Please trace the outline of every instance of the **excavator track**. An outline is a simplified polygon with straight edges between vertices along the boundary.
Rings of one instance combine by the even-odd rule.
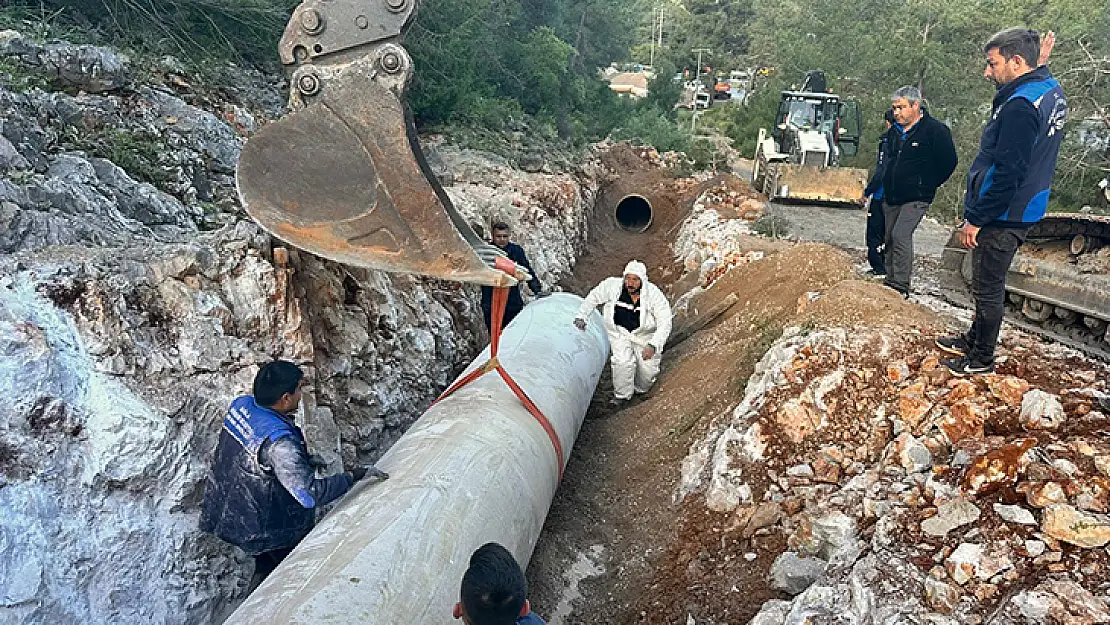
[[[1094,358],[1110,362],[1110,226],[1110,217],[1078,214],[1051,214],[1030,229],[1026,241],[1012,263],[1007,276],[1006,320],[1025,331],[1070,347]],[[942,293],[945,299],[959,306],[970,307],[971,255],[960,246],[954,234],[946,246],[942,258]]]

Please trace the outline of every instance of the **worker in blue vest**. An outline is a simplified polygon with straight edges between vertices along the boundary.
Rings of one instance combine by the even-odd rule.
[[[1019,246],[1025,241],[1029,227],[1041,220],[1046,212],[1058,154],[1062,142],[1067,112],[1067,103],[1060,83],[1038,61],[1047,56],[1037,31],[1012,27],[994,35],[984,47],[987,65],[983,75],[997,86],[988,123],[983,131],[978,155],[970,166],[964,205],[964,222],[958,233],[961,244],[972,251],[972,291],[975,307],[974,321],[966,334],[936,339],[937,346],[957,357],[942,362],[957,375],[990,373],[994,370],[995,350],[1004,313],[1006,274]]]
[[[545,625],[545,621],[532,611],[527,595],[527,584],[523,571],[510,552],[500,544],[491,542],[482,546],[471,555],[468,568],[463,577],[460,590],[460,601],[454,605],[453,618],[460,619],[467,625]]]
[[[233,401],[225,417],[206,485],[199,528],[239,547],[255,558],[255,584],[260,583],[312,529],[318,509],[345,494],[356,483],[368,475],[382,479],[389,478],[386,473],[370,465],[323,478],[316,478],[316,470],[326,463],[309,454],[303,432],[294,423],[293,416],[300,406],[304,376],[302,369],[291,362],[276,360],[263,365],[254,379],[252,395],[242,396]]]

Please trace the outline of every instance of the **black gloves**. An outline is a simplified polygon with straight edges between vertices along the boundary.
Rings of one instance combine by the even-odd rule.
[[[346,473],[351,479],[353,484],[358,482],[368,476],[382,480],[388,479],[389,475],[385,472],[372,465],[368,466],[357,467]]]

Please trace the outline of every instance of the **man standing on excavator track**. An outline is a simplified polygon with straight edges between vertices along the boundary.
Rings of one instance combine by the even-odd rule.
[[[914,257],[913,235],[935,197],[937,188],[951,176],[957,164],[957,155],[950,131],[947,126],[923,110],[921,92],[917,87],[907,86],[896,90],[892,97],[894,123],[884,136],[882,160],[885,164],[881,184],[883,191],[883,208],[885,224],[885,266],[887,273],[884,284],[908,298]]]
[[[492,243],[505,252],[509,259],[525,269],[532,277],[528,285],[535,297],[542,297],[550,293],[543,291],[540,282],[530,264],[522,247],[510,241],[511,234],[509,225],[504,222],[497,222],[492,225]],[[519,284],[510,288],[502,323],[502,328],[506,327],[521,311],[525,307]],[[481,304],[487,329],[491,329],[493,287],[483,285]]]
[[[979,153],[970,167],[964,205],[964,222],[958,233],[961,244],[972,252],[972,296],[976,307],[972,325],[965,335],[937,339],[936,346],[958,357],[943,361],[957,375],[993,373],[995,352],[1004,313],[1007,270],[1031,226],[1045,217],[1059,149],[1063,138],[1068,105],[1060,84],[1043,65],[1054,39],[1047,36],[1044,48],[1037,32],[1023,28],[1011,28],[995,34],[984,47],[987,64],[983,74],[997,86],[989,120],[982,134]],[[1029,62],[1037,58],[1037,67]]]

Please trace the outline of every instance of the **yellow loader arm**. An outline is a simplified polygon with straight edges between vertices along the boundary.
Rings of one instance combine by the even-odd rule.
[[[481,240],[456,210],[425,161],[404,96],[412,71],[412,60],[401,44],[403,33],[415,14],[415,0],[305,0],[294,11],[279,44],[280,57],[290,74],[290,114],[261,128],[245,145],[235,174],[239,196],[249,215],[273,235],[301,249],[348,265],[495,286],[511,286],[530,276],[518,268],[507,273],[493,267],[502,250]]]

